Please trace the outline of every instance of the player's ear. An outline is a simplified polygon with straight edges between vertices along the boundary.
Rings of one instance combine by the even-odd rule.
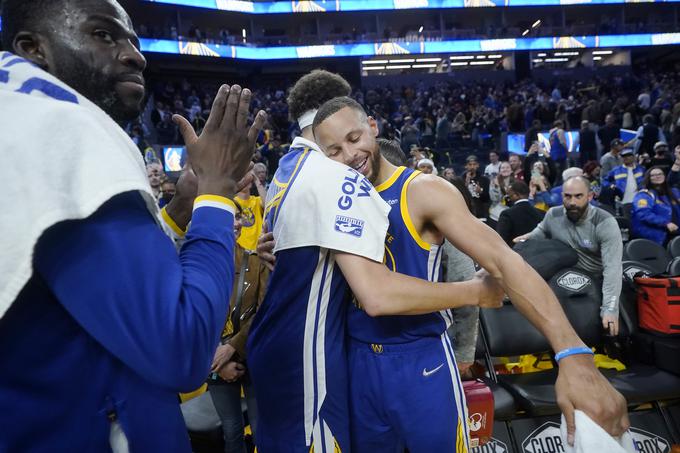
[[[379,135],[379,131],[378,126],[376,121],[372,116],[368,116],[368,120],[369,126],[372,131],[374,136],[376,137]]]
[[[38,33],[26,31],[20,31],[15,37],[12,45],[14,54],[26,59],[40,67],[41,69],[48,70],[49,53],[50,51],[47,45],[47,39],[42,35]]]

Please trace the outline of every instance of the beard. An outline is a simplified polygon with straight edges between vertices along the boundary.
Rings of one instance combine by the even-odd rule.
[[[54,75],[100,108],[112,118],[116,123],[121,124],[131,121],[139,117],[142,109],[142,100],[125,102],[116,90],[117,79],[110,75],[107,75],[96,69],[92,63],[85,58],[67,49],[62,49],[58,62],[54,69]]]
[[[588,207],[588,203],[586,205],[582,207],[566,208],[566,214],[568,219],[573,223],[577,223],[583,216]]]
[[[371,165],[370,173],[366,176],[372,184],[375,183],[379,173],[381,161],[381,154],[377,144],[376,143],[376,148],[369,158]]]

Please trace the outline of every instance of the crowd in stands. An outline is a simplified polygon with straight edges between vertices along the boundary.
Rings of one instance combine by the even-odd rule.
[[[517,182],[524,182],[528,190],[527,199],[542,212],[562,203],[562,182],[567,176],[583,175],[592,183],[593,203],[630,220],[634,237],[646,237],[662,244],[675,234],[679,225],[676,186],[680,187],[680,164],[676,165],[680,140],[680,93],[677,73],[650,73],[637,76],[621,76],[587,82],[563,81],[552,87],[541,86],[528,80],[514,84],[456,83],[356,90],[353,95],[377,121],[380,137],[399,142],[412,168],[421,165],[425,171],[441,172],[448,180],[459,173],[471,193],[473,212],[495,228],[503,211],[508,208],[510,194],[518,194]],[[152,97],[153,106],[143,121],[128,125],[128,131],[142,151],[151,145],[170,145],[182,143],[171,115],[177,113],[187,117],[198,131],[203,128],[218,84],[194,85],[185,80],[178,83],[165,81],[155,85]],[[268,123],[260,137],[254,160],[262,164],[263,181],[271,178],[292,139],[299,134],[296,123],[289,118],[285,92],[280,89],[260,89],[255,92],[253,110],[264,109],[268,114]],[[497,151],[504,133],[525,133],[525,154],[508,154]],[[578,153],[568,153],[565,132],[579,127],[580,149]],[[621,129],[635,131],[635,138],[625,141],[621,139]],[[549,132],[549,146],[538,141],[539,132]],[[162,179],[151,184],[160,195]],[[481,166],[487,151],[489,165]],[[160,158],[152,152],[147,161]],[[173,190],[168,181],[167,191]]]

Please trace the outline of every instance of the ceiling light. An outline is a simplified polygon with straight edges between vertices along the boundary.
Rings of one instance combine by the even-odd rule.
[[[379,64],[384,64],[388,63],[388,60],[366,60],[362,62],[364,65]]]
[[[389,60],[390,65],[391,64],[396,63],[412,63],[416,60],[414,59],[400,59],[396,60]]]
[[[605,51],[593,51],[592,54],[595,55],[609,55],[613,54],[613,51],[609,50]]]
[[[541,19],[537,20],[533,23],[532,28],[536,28],[537,27],[541,24],[541,20],[539,20]]]
[[[411,65],[394,65],[390,66],[386,66],[386,69],[410,69],[411,67]]]
[[[437,66],[437,64],[416,64],[412,65],[412,68],[436,68]]]
[[[385,68],[385,66],[370,66],[368,67],[364,67],[363,70],[366,71],[380,70],[384,70]]]
[[[530,30],[528,29],[526,29],[522,34],[522,36],[525,36],[529,34]]]
[[[416,62],[438,62],[442,60],[441,58],[419,58],[421,59],[417,59]]]
[[[492,65],[496,63],[492,61],[491,61],[474,61],[469,64],[474,65]]]
[[[466,55],[462,56],[450,56],[449,58],[452,60],[463,60],[474,59],[474,56]]]

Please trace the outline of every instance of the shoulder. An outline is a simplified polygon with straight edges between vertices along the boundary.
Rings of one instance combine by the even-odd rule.
[[[562,206],[557,206],[549,209],[545,215],[545,219],[547,220],[552,219],[556,219],[564,217],[564,210]]]
[[[408,197],[411,204],[417,207],[427,207],[428,211],[436,210],[441,211],[446,210],[442,208],[451,206],[452,201],[459,200],[464,203],[462,195],[456,187],[446,180],[438,176],[432,175],[427,175],[421,173],[411,179],[407,188]]]

